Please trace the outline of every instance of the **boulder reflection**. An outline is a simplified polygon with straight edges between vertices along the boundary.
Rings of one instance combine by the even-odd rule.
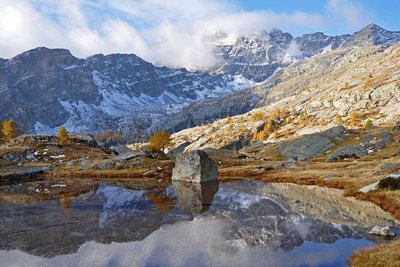
[[[179,206],[182,210],[195,213],[200,213],[204,212],[208,210],[213,200],[215,195],[219,189],[219,183],[216,181],[204,183],[191,183],[179,181],[173,181],[173,183]]]

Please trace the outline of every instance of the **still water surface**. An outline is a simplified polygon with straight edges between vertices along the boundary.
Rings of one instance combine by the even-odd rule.
[[[239,181],[219,184],[195,185],[176,182],[164,189],[136,189],[134,184],[119,186],[108,183],[99,184],[91,191],[79,196],[23,204],[7,201],[0,202],[0,266],[347,266],[348,259],[354,250],[372,246],[385,240],[367,234],[373,225],[391,225],[398,231],[397,222],[388,214],[370,203],[342,197],[339,191],[316,187],[305,187],[289,184],[268,184],[252,181]]]

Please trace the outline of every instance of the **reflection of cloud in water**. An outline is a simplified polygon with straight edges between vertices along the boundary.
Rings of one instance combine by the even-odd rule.
[[[355,248],[364,247],[370,245],[370,241],[343,239],[333,244],[318,244],[311,242],[306,242],[301,246],[289,252],[285,252],[281,250],[272,251],[259,247],[250,247],[240,240],[229,240],[227,233],[232,226],[228,221],[219,219],[208,219],[198,218],[190,222],[180,222],[173,225],[165,225],[141,241],[125,243],[98,244],[94,242],[85,243],[75,254],[58,256],[50,259],[46,259],[34,256],[18,251],[0,252],[1,261],[4,266],[115,266],[297,266],[301,265],[314,266],[325,264],[329,266],[346,265],[346,260]],[[335,262],[338,258],[341,262]]]

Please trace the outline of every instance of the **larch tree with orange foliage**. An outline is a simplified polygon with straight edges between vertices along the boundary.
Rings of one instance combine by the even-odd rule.
[[[17,132],[17,128],[15,122],[11,119],[8,120],[3,122],[2,124],[2,128],[3,140],[7,143],[18,136]]]
[[[358,116],[359,116],[357,112],[355,111],[354,111],[349,115],[350,117],[350,124],[353,126],[357,126],[358,124]]]
[[[4,143],[3,134],[2,126],[3,124],[0,120],[0,144]]]
[[[159,151],[164,152],[165,148],[169,145],[171,140],[170,141],[171,134],[167,132],[164,130],[156,132],[155,132],[151,139],[150,138],[150,143],[147,149],[150,151]]]
[[[68,133],[65,127],[63,126],[61,126],[58,131],[57,136],[59,140],[58,144],[61,145],[66,145],[68,141]]]

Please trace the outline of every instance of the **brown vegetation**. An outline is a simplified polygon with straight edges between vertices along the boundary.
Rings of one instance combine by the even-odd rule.
[[[375,266],[396,267],[400,266],[400,240],[397,240],[387,244],[381,244],[375,247],[366,249],[359,250],[354,253],[350,259],[350,266],[354,267]]]

